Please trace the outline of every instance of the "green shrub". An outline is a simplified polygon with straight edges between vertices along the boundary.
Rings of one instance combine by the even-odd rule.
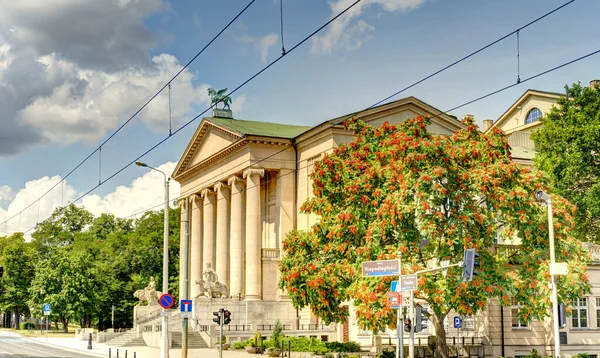
[[[285,336],[283,333],[283,327],[281,322],[278,318],[275,322],[275,323],[274,327],[271,339],[272,338],[274,346],[280,346],[280,342],[283,337]]]
[[[590,355],[587,353],[581,353],[574,355],[573,358],[590,358]]]
[[[380,355],[379,354],[379,358],[395,358],[396,355],[394,351],[382,351]]]
[[[243,350],[246,346],[250,345],[250,340],[243,340],[241,341],[235,341],[232,346],[233,349],[236,350]]]
[[[35,329],[36,327],[35,323],[31,322],[21,322],[20,325],[20,329],[23,330]]]
[[[360,352],[361,348],[359,344],[355,342],[341,342],[333,341],[331,342],[325,342],[325,346],[327,347],[329,351],[334,352]]]

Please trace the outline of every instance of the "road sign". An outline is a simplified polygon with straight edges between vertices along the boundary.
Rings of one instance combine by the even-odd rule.
[[[362,262],[362,276],[365,277],[390,276],[398,275],[399,271],[398,260],[380,260],[378,261],[370,261]]]
[[[401,291],[409,291],[416,290],[418,286],[417,278],[417,274],[412,274],[410,275],[405,275],[401,276]]]
[[[181,300],[180,303],[180,311],[183,312],[192,312],[192,300]]]
[[[416,290],[418,285],[417,279],[417,275],[416,274],[413,274],[409,275],[401,276],[401,279],[402,285],[398,285],[398,281],[392,281],[391,284],[391,292],[404,292]]]
[[[402,296],[400,293],[396,292],[388,292],[387,295],[387,303],[388,307],[395,309],[398,309],[402,307]]]
[[[44,315],[50,315],[51,311],[51,305],[49,304],[44,304],[43,307],[43,311]]]
[[[461,328],[461,325],[462,321],[460,316],[454,316],[454,328]]]
[[[160,306],[166,309],[167,309],[171,308],[174,304],[174,300],[173,296],[167,293],[160,295],[159,302]]]

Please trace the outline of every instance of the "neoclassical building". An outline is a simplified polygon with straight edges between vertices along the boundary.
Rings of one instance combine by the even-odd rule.
[[[310,174],[314,163],[337,146],[353,140],[353,134],[345,129],[342,122],[350,116],[345,115],[311,127],[253,121],[212,116],[202,120],[171,176],[181,185],[181,272],[186,273],[180,276],[180,297],[189,297],[202,304],[197,297],[202,287],[194,283],[202,278],[209,264],[215,271],[219,282],[227,285],[232,301],[254,303],[249,307],[270,307],[269,311],[254,315],[244,312],[242,321],[238,321],[239,314],[234,314],[233,323],[273,324],[275,313],[286,323],[311,322],[310,313],[296,313],[283,291],[278,290],[280,250],[287,232],[294,228],[308,230],[317,217],[300,213],[300,207],[312,193]],[[463,126],[458,120],[413,97],[409,97],[356,114],[359,118],[377,126],[386,121],[394,124],[419,115],[433,115],[430,129],[433,133],[450,134]],[[196,316],[197,324],[204,324],[208,317]]]

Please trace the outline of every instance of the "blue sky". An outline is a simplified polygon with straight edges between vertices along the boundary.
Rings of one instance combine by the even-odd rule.
[[[0,116],[5,129],[0,138],[17,142],[0,154],[0,220],[32,201],[43,182],[24,190],[25,183],[47,177],[64,176],[134,112],[152,92],[211,39],[248,2],[228,0],[213,2],[149,0],[142,6],[121,9],[116,5],[103,8],[71,0],[65,0],[61,8],[42,8],[26,12],[17,5],[0,1],[0,12],[8,15],[0,29],[0,84],[28,87],[10,92],[20,104],[20,93],[29,100]],[[311,39],[234,95],[234,115],[241,119],[309,125],[364,108],[519,27],[566,2],[555,0],[452,1],[444,0],[363,0],[359,11],[323,30],[316,45]],[[172,84],[176,128],[206,108],[206,86],[232,89],[281,54],[279,6],[278,0],[258,0],[203,54],[190,66],[188,77]],[[579,0],[520,32],[520,75],[522,79],[598,49],[600,1]],[[512,37],[393,99],[414,95],[437,108],[444,110],[515,82],[517,76],[516,37]],[[167,133],[166,100],[164,94],[153,108],[142,113],[102,149],[102,177],[107,177],[164,138]],[[477,121],[496,118],[528,88],[562,92],[564,85],[600,78],[600,56],[595,56],[454,112],[456,116],[473,113]],[[284,0],[284,37],[287,50],[334,15],[334,7],[351,3],[347,1]],[[196,121],[142,159],[157,165],[178,160],[200,120]],[[106,196],[114,197],[117,186],[133,187],[132,181],[147,173],[133,165],[98,189],[95,203],[107,211],[112,210]],[[98,154],[66,180],[76,193],[83,193],[98,183]],[[28,74],[35,72],[14,65],[19,58],[26,65],[29,58],[45,64],[42,80]],[[85,21],[68,21],[78,12],[82,19],[100,19],[93,32]],[[48,214],[56,203],[56,197],[40,209]],[[88,51],[72,45],[79,43],[99,45]],[[108,82],[129,83],[117,92]],[[47,29],[33,21],[47,15]],[[160,62],[150,63],[152,56],[163,56]],[[144,207],[141,203],[117,214]],[[3,69],[2,43],[7,60]],[[65,85],[71,95],[60,95]],[[47,6],[33,0],[23,0],[39,6]]]

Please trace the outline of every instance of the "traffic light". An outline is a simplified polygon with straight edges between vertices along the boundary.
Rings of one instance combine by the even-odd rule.
[[[231,312],[227,310],[224,310],[223,317],[224,315],[224,325],[226,325],[230,323],[231,321]]]
[[[559,328],[563,328],[566,327],[567,323],[566,318],[566,306],[564,303],[560,303],[558,307],[558,324]]]
[[[213,322],[217,323],[219,326],[221,322],[221,315],[222,309],[218,310],[220,311],[213,312],[213,315],[217,317],[213,318]]]
[[[469,248],[471,249],[466,249],[464,253],[462,278],[466,283],[472,280],[473,276],[477,275],[479,273],[475,269],[480,266],[479,259],[479,254],[477,253],[475,248]]]
[[[3,276],[4,269],[3,266],[0,266],[0,278],[4,277]]]
[[[406,332],[410,332],[411,328],[411,321],[410,319],[406,319],[404,323],[404,331]]]
[[[416,306],[415,313],[415,325],[414,332],[418,332],[422,331],[422,310],[423,310],[421,306]]]

